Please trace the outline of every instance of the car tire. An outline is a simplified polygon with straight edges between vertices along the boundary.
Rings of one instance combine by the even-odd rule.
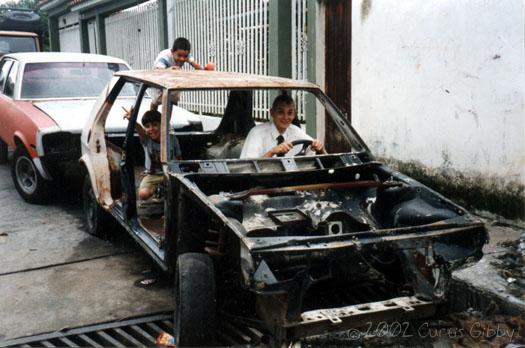
[[[0,140],[0,164],[4,164],[7,163],[8,157],[8,147],[6,143],[1,139]]]
[[[16,189],[21,196],[26,202],[34,204],[44,204],[49,201],[51,188],[51,181],[45,179],[41,176],[32,159],[24,147],[20,145],[14,150],[11,168],[11,175]]]
[[[191,346],[208,346],[215,345],[216,325],[216,297],[214,268],[212,260],[208,255],[199,253],[186,253],[178,257],[175,275],[175,311],[174,315],[176,344],[180,347]]]
[[[111,215],[101,208],[95,196],[91,183],[90,177],[87,174],[84,179],[82,195],[84,216],[85,218],[85,228],[88,233],[94,236],[105,239],[111,234],[111,232],[115,227],[116,223],[114,219]]]

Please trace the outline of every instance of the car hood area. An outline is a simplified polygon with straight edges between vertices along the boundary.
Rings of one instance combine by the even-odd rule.
[[[93,107],[97,99],[83,99],[81,100],[59,100],[39,101],[33,102],[33,105],[48,115],[57,125],[61,131],[73,133],[81,133],[89,117]],[[128,109],[132,106],[132,101],[118,100],[112,108],[110,113],[106,122],[106,131],[113,133],[124,133],[129,122],[123,118],[124,112],[123,108]],[[191,126],[196,124],[200,124],[201,120],[199,116],[179,107],[173,106],[173,115],[171,121],[172,128],[176,130]],[[149,103],[143,103],[140,108],[139,115],[143,115],[149,108]]]
[[[96,99],[85,99],[83,100],[59,100],[39,101],[33,102],[33,105],[48,115],[57,125],[63,131],[74,133],[80,133],[85,124],[96,101]]]

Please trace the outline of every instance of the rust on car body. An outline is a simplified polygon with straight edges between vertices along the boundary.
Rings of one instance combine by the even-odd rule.
[[[282,78],[222,72],[171,70],[118,72],[116,81],[103,97],[82,134],[82,158],[96,199],[84,194],[88,225],[98,224],[90,232],[99,233],[109,214],[124,228],[164,271],[175,274],[176,307],[175,324],[179,344],[200,345],[213,344],[216,307],[244,320],[257,323],[269,334],[273,347],[304,336],[351,328],[370,321],[425,317],[433,314],[437,306],[447,300],[447,287],[451,271],[480,259],[487,236],[484,225],[467,211],[431,189],[375,160],[368,147],[327,96],[314,84]],[[325,108],[318,117],[329,116],[347,143],[347,151],[298,157],[247,158],[230,157],[220,158],[207,155],[210,148],[229,139],[243,139],[242,122],[253,118],[253,110],[239,109],[231,115],[226,106],[217,114],[205,115],[206,108],[192,100],[188,103],[205,123],[218,116],[221,124],[213,130],[178,131],[170,126],[173,118],[183,114],[179,107],[171,104],[173,93],[208,93],[218,90],[229,100],[241,90],[248,101],[259,90],[281,93],[283,89],[292,95],[308,92]],[[141,201],[137,198],[138,172],[144,168],[136,156],[143,150],[136,142],[135,130],[142,108],[150,106],[147,90],[162,88],[160,145],[163,183],[152,200]],[[123,144],[116,146],[105,126],[107,115],[120,107],[119,97],[126,85],[139,86]],[[362,282],[371,284],[387,293],[363,304],[346,296],[345,289]],[[154,217],[140,211],[145,205],[158,208]],[[182,158],[174,157],[172,149],[176,141],[181,148]],[[195,297],[196,288],[206,296]]]
[[[204,89],[244,89],[255,88],[259,89],[274,88],[290,89],[294,88],[305,89],[318,89],[318,86],[310,82],[270,76],[253,75],[241,73],[210,71],[193,71],[177,69],[157,69],[155,70],[140,70],[121,72],[116,73],[115,75],[124,77],[141,82],[146,82],[163,88],[181,90]]]

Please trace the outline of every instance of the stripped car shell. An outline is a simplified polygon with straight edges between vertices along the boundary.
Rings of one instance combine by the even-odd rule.
[[[219,307],[251,322],[259,320],[276,345],[307,336],[359,327],[368,322],[429,317],[447,298],[447,286],[452,270],[480,259],[487,234],[483,224],[464,209],[427,187],[377,161],[359,136],[328,97],[314,84],[282,78],[218,72],[154,70],[116,73],[119,79],[92,116],[82,134],[82,161],[89,176],[86,180],[97,205],[119,222],[163,270],[176,274],[176,333],[183,344],[211,344],[209,332],[195,337],[185,331],[184,322],[189,322],[204,330],[213,326],[202,326],[213,320],[215,295]],[[299,157],[248,159],[229,158],[211,159],[197,156],[195,150],[201,143],[208,147],[220,142],[223,135],[216,131],[175,133],[182,147],[183,160],[172,159],[167,150],[172,144],[173,134],[168,115],[178,115],[167,99],[175,92],[226,89],[233,91],[274,90],[298,90],[312,93],[334,121],[352,148],[351,152]],[[132,142],[125,142],[122,149],[115,149],[105,138],[104,123],[123,85],[130,82],[142,85],[135,107],[137,111],[147,87],[163,88],[161,132],[161,158],[164,180],[163,226],[159,232],[149,228],[137,209],[134,150]],[[184,289],[187,276],[193,278],[192,271],[179,278],[187,258],[202,266],[208,258],[214,285],[207,288],[210,298],[208,314],[196,319],[197,307],[192,315],[185,312],[184,303],[200,307]],[[352,286],[370,281],[378,289],[388,289],[388,294],[363,303],[345,297]],[[138,114],[135,110],[127,130],[127,139],[132,139]],[[86,213],[88,220],[94,213],[88,209]],[[231,116],[225,114],[221,123]]]

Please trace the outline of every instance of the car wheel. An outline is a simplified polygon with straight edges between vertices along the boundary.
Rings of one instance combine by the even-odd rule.
[[[86,229],[89,234],[102,238],[107,238],[115,226],[115,221],[112,216],[101,208],[95,196],[89,176],[86,174],[83,184],[83,209],[86,222]]]
[[[51,182],[43,178],[38,171],[32,159],[23,146],[19,146],[14,150],[13,159],[11,167],[11,173],[14,184],[18,192],[26,202],[37,204],[43,204],[48,202],[50,195]]]
[[[4,164],[7,163],[8,157],[8,147],[6,143],[1,139],[0,140],[0,164]]]
[[[215,280],[213,262],[209,256],[205,254],[195,253],[187,253],[179,256],[177,262],[175,278],[175,311],[174,315],[176,344],[180,347],[189,346],[206,346],[215,345],[216,321],[216,313]]]

